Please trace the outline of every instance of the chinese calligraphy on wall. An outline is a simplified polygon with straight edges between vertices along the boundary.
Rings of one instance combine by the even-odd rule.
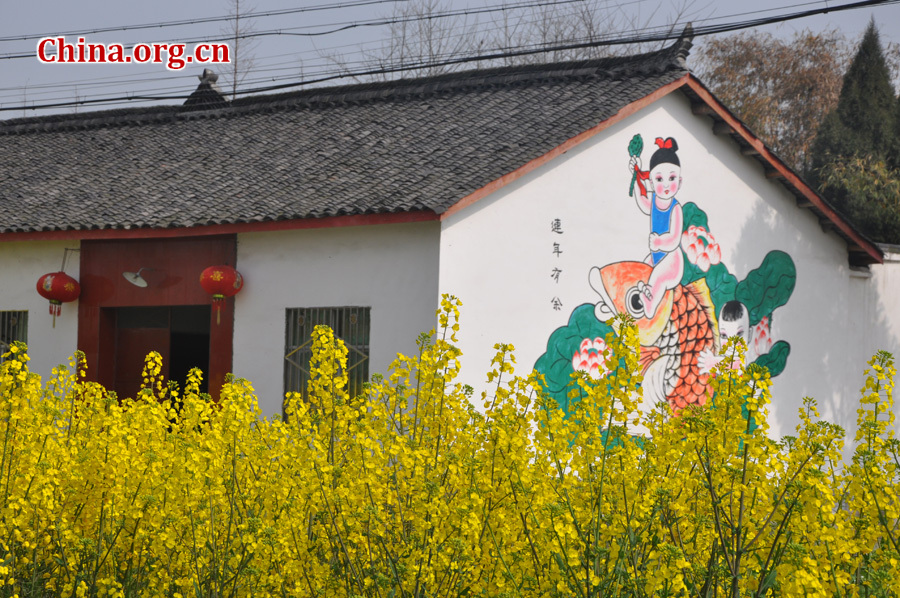
[[[550,277],[557,286],[563,271],[559,266],[559,260],[563,252],[560,241],[554,241],[552,244],[552,252],[555,262],[550,272]],[[551,220],[551,235],[563,235],[562,221],[558,218]],[[563,305],[558,295],[555,294],[550,301],[553,311],[560,311]]]

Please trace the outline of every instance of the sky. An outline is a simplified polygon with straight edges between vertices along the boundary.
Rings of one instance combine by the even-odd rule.
[[[53,38],[64,34],[67,42],[74,43],[81,31],[86,43],[118,44],[186,42],[190,49],[199,41],[214,40],[228,35],[229,22],[195,22],[199,19],[229,16],[236,0],[156,0],[152,2],[97,0],[24,2],[20,0],[0,0],[0,119],[168,103],[181,103],[183,99],[141,101],[139,97],[185,96],[195,89],[204,66],[193,63],[180,70],[168,70],[165,64],[49,64],[39,61],[36,50],[42,36]],[[583,10],[585,3],[615,13],[616,30],[665,25],[680,13],[678,31],[689,18],[697,26],[727,23],[849,4],[852,0],[757,0],[751,4],[741,0],[667,0],[659,3],[646,0],[413,0],[254,0],[241,0],[241,12],[260,15],[243,20],[259,36],[239,55],[252,57],[253,67],[240,83],[243,90],[316,79],[336,74],[342,64],[354,71],[370,67],[392,33],[389,26],[373,24],[391,18],[395,10],[414,1],[427,1],[453,11],[471,11],[450,21],[452,42],[470,39],[479,31],[498,30],[502,23],[528,18],[536,4],[558,3],[553,8],[561,13]],[[858,38],[870,19],[875,19],[884,43],[900,43],[900,2],[893,0],[882,5],[809,17],[761,29],[787,38],[797,31],[838,29],[850,38]],[[115,102],[34,110],[32,106],[104,98],[127,98]],[[218,83],[230,91],[226,65],[208,65],[222,75]],[[137,26],[153,25],[147,28],[100,32],[96,29]],[[165,25],[174,22],[195,21],[177,26]]]

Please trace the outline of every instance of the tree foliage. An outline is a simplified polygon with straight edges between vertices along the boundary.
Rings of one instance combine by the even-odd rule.
[[[836,105],[841,87],[843,70],[849,55],[849,46],[845,38],[836,30],[815,33],[805,29],[786,41],[765,33],[750,32],[713,39],[704,43],[699,50],[694,67],[700,77],[720,100],[789,165],[800,172],[806,170],[810,161],[810,150],[819,124]]]
[[[870,22],[851,64],[844,78],[837,106],[824,118],[812,148],[812,157],[808,175],[830,202],[874,241],[895,243],[900,241],[900,204],[898,200],[897,169],[900,164],[900,145],[896,140],[900,124],[900,109],[891,80],[891,70],[882,48],[874,22]]]
[[[826,173],[822,172],[823,167],[839,159],[847,159],[854,156],[872,156],[878,159],[889,158],[896,150],[893,141],[897,108],[895,95],[888,66],[874,22],[870,22],[857,51],[844,78],[837,106],[823,120],[812,148],[813,156],[811,163],[813,180],[821,180]]]
[[[884,161],[868,155],[862,156],[857,155],[846,159],[841,159],[831,163],[823,172],[821,184],[822,191],[849,219],[874,240],[896,243],[900,238],[900,169],[892,168]]]
[[[820,33],[804,31],[785,41],[768,34],[746,33],[710,40],[699,51],[695,66],[698,75],[733,112],[790,166],[804,175],[835,207],[874,241],[900,243],[900,203],[897,179],[900,174],[900,102],[895,96],[892,81],[897,80],[900,64],[900,53],[896,44],[882,46],[874,23],[869,24],[854,55],[850,43],[836,30]]]

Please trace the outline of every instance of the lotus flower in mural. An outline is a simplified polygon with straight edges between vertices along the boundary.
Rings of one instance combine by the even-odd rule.
[[[769,352],[773,345],[773,340],[771,336],[770,322],[769,317],[763,317],[760,321],[752,330],[751,337],[752,348],[755,356],[763,355]]]
[[[707,272],[711,265],[719,264],[721,259],[721,251],[719,246],[712,234],[703,227],[691,225],[682,233],[682,247],[686,257],[690,263],[696,265],[702,272]]]
[[[581,344],[578,351],[575,352],[572,359],[572,366],[575,371],[580,371],[587,372],[589,376],[595,379],[600,379],[608,372],[608,368],[606,364],[604,352],[607,348],[604,338],[597,337],[592,340],[588,338],[584,339]]]

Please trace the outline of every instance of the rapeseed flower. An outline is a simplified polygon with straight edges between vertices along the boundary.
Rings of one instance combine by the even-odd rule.
[[[420,336],[416,355],[399,357],[387,375],[373,377],[360,396],[351,396],[347,382],[347,350],[327,327],[315,328],[308,391],[285,398],[285,418],[262,418],[250,381],[229,377],[217,403],[199,391],[203,373],[192,371],[183,389],[163,379],[160,355],[147,356],[143,387],[136,397],[119,397],[86,379],[84,357],[79,354],[44,382],[28,370],[26,346],[14,343],[0,367],[0,597],[261,596],[418,597],[435,596],[895,596],[900,594],[900,444],[895,434],[892,356],[879,352],[866,371],[852,461],[844,464],[844,430],[819,420],[815,400],[804,400],[796,433],[777,442],[768,436],[769,379],[765,369],[741,366],[745,347],[733,340],[713,374],[708,404],[673,413],[667,405],[642,406],[640,348],[634,323],[622,317],[602,344],[604,371],[574,372],[570,383],[571,417],[546,395],[540,375],[516,376],[514,347],[499,343],[487,379],[491,387],[479,396],[459,382],[458,301],[445,296],[438,314],[439,332]]]

